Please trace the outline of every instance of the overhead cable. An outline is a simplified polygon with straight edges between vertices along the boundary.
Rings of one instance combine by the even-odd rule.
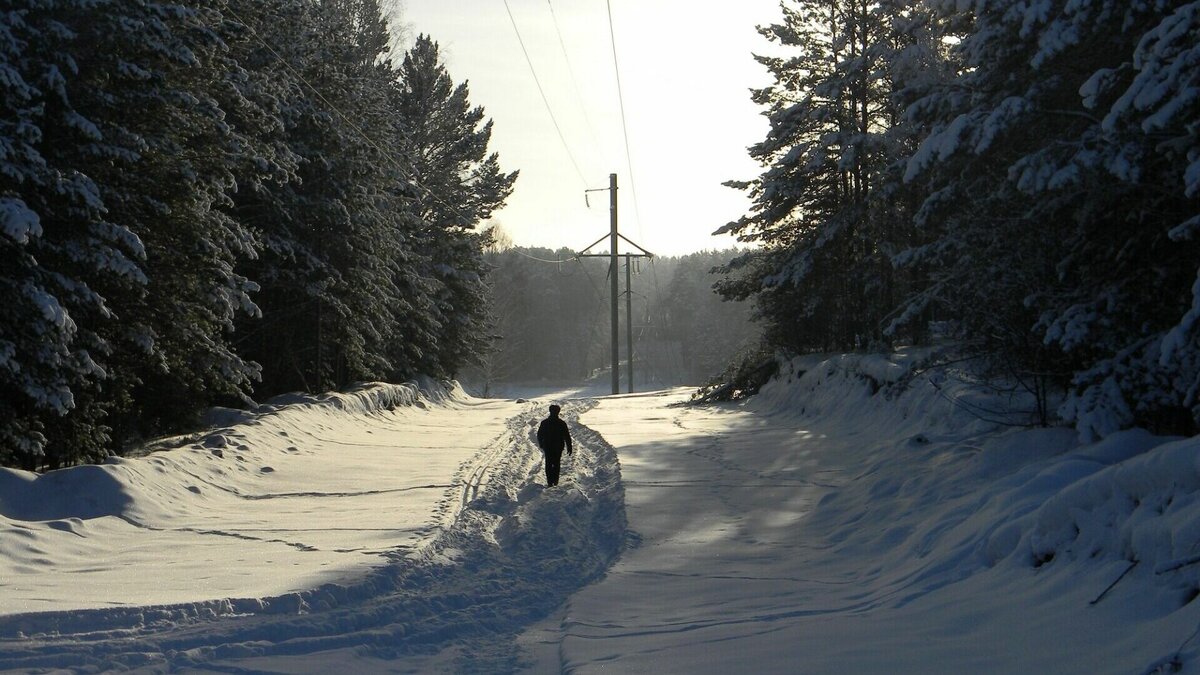
[[[616,80],[626,155],[635,214],[635,221],[638,228],[639,238],[642,237],[640,211],[637,196],[637,184],[634,174],[632,163],[628,130],[618,56],[612,17],[611,0],[606,0],[607,12],[614,69]]]
[[[551,0],[546,0],[549,8],[551,17],[558,39],[565,64],[571,81],[572,87],[578,101],[590,137],[593,145],[593,150],[599,157],[601,145],[587,111],[588,107],[578,83],[567,48],[566,43]]]
[[[523,252],[517,248],[511,248],[513,249],[508,249],[520,256],[536,261],[545,263],[558,264],[574,261],[579,259],[577,255],[569,258],[552,260],[537,257]]]
[[[507,0],[503,0],[509,18],[526,61],[543,102],[565,151],[580,180],[586,185],[587,181],[568,145],[562,130],[554,114],[525,44],[514,16]]]

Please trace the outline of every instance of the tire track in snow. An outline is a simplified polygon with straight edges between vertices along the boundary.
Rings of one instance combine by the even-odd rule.
[[[504,459],[503,455],[510,449],[508,441],[513,436],[512,421],[507,422],[508,431],[492,441],[482,452],[478,454],[459,471],[465,475],[464,479],[456,480],[455,484],[462,483],[459,502],[453,514],[456,519],[463,509],[467,508],[469,502],[479,496],[480,489],[484,484],[494,465]],[[525,419],[523,414],[515,419]]]
[[[506,429],[460,468],[436,518],[435,535],[415,551],[396,550],[390,563],[350,583],[325,585],[306,592],[264,599],[229,599],[175,606],[15,616],[0,620],[0,669],[78,668],[83,669],[140,668],[153,672],[193,668],[238,672],[263,668],[263,659],[331,658],[330,664],[366,658],[389,660],[435,654],[453,646],[459,670],[509,671],[519,667],[522,658],[515,639],[525,626],[550,614],[574,592],[604,573],[625,545],[627,539],[623,489],[615,450],[596,432],[578,423],[578,415],[595,405],[594,401],[571,402],[563,409],[576,441],[576,454],[565,462],[561,487],[544,489],[532,434],[542,409],[532,406],[506,422]]]

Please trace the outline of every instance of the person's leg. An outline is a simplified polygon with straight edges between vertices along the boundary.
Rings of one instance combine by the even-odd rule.
[[[545,460],[548,486],[553,486],[557,485],[559,479],[561,456],[561,452],[547,451],[546,453]]]

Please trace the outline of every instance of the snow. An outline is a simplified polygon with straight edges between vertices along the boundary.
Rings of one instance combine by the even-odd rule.
[[[1135,428],[1083,445],[1072,430],[1005,426],[973,417],[961,403],[987,396],[964,382],[914,374],[924,354],[908,350],[891,356],[810,356],[781,363],[780,375],[748,402],[689,407],[686,388],[606,397],[593,391],[508,391],[509,400],[477,400],[456,387],[371,385],[344,394],[278,400],[253,412],[215,411],[209,431],[160,443],[146,456],[36,476],[5,470],[0,482],[0,669],[128,669],[238,672],[514,672],[1111,673],[1200,672],[1200,459],[1200,438],[1161,438]],[[577,443],[560,486],[547,490],[530,434],[551,400],[561,402]]]
[[[1193,159],[1189,164],[1184,176],[1185,184],[1185,194],[1189,197],[1195,197],[1200,194],[1200,159]],[[1172,239],[1181,240],[1186,236],[1190,236],[1191,232],[1199,227],[1196,217],[1185,223],[1176,230],[1172,232]],[[1196,153],[1199,157],[1200,153]]]
[[[974,153],[980,155],[986,152],[992,145],[997,137],[1014,127],[1023,115],[1027,115],[1032,111],[1032,107],[1026,99],[1020,97],[1010,96],[1001,101],[983,120],[974,149]]]
[[[916,179],[923,171],[936,162],[942,162],[956,153],[963,141],[963,136],[969,133],[969,126],[972,121],[970,116],[964,114],[957,117],[945,129],[932,133],[922,141],[918,148],[907,162],[904,177],[904,182],[910,182]],[[989,145],[985,143],[983,147]]]
[[[4,235],[18,244],[27,244],[31,237],[39,237],[43,234],[39,217],[20,199],[6,197],[0,199],[0,230]]]
[[[356,569],[382,565],[393,552],[417,547],[429,535],[428,514],[434,511],[456,468],[491,438],[475,439],[473,428],[421,440],[420,447],[409,447],[387,436],[398,430],[451,429],[460,405],[402,406],[391,411],[372,408],[372,399],[364,394],[340,394],[249,415],[237,414],[238,424],[219,427],[171,450],[136,459],[113,458],[105,465],[79,467],[40,475],[0,468],[0,559],[5,562],[0,614],[203,601],[242,593],[260,597],[301,591]],[[479,405],[501,419],[511,414],[511,404],[488,402]],[[404,455],[404,470],[395,470],[396,457]],[[389,394],[398,398],[412,393],[402,388]],[[143,583],[152,574],[155,584]]]
[[[1198,272],[1196,281],[1192,287],[1193,304],[1180,321],[1178,325],[1174,327],[1164,336],[1161,347],[1160,364],[1165,367],[1169,366],[1176,357],[1177,353],[1183,352],[1186,347],[1187,340],[1200,323],[1200,272]]]
[[[751,663],[756,671],[833,673],[1138,672],[1172,652],[1194,632],[1200,608],[1180,604],[1194,578],[1163,580],[1154,573],[1196,543],[1195,439],[1150,450],[1165,440],[1132,431],[1086,448],[1074,448],[1074,434],[1065,430],[1000,430],[945,407],[938,397],[918,387],[888,402],[856,378],[889,362],[834,359],[792,364],[793,383],[777,382],[745,408],[673,410],[670,434],[654,419],[664,414],[633,398],[604,403],[581,419],[620,448],[629,522],[642,543],[623,556],[602,581],[577,593],[561,611],[527,637],[530,643],[559,644],[562,672],[741,672]],[[1088,604],[1124,569],[1129,541],[1143,563],[1101,603]],[[1036,553],[1059,560],[1033,566]],[[1069,536],[1081,522],[1090,522],[1075,539]],[[1190,477],[1172,480],[1167,466]],[[1176,495],[1165,515],[1153,514]],[[1139,498],[1142,510],[1123,510]]]

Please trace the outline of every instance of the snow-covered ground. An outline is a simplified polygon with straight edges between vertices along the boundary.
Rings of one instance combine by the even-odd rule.
[[[903,384],[913,356],[810,358],[792,361],[761,394],[745,404],[681,407],[686,390],[568,400],[564,411],[578,443],[558,488],[546,489],[530,434],[552,396],[483,401],[452,389],[378,386],[243,414],[227,413],[213,431],[175,442],[173,451],[39,476],[0,470],[0,670],[115,669],[242,672],[476,672],[1135,673],[1200,671],[1200,439],[1165,439],[1132,430],[1083,447],[1069,431],[1004,427],[972,417],[961,404],[984,396],[964,384],[922,377]]]
[[[390,557],[418,548],[429,536],[456,469],[495,444],[506,420],[522,408],[507,401],[470,401],[443,391],[419,397],[415,387],[380,388],[274,405],[249,415],[231,411],[209,415],[226,424],[191,439],[178,439],[176,449],[137,459],[113,459],[105,465],[81,467],[40,476],[0,470],[0,614],[192,602],[236,596],[267,597],[307,590],[352,572],[386,563]]]
[[[847,357],[801,359],[745,406],[664,408],[644,398],[609,399],[581,419],[620,450],[629,525],[637,545],[624,553],[603,580],[573,595],[557,613],[522,636],[522,643],[539,655],[539,672],[1012,673],[1122,673],[1197,672],[1200,573],[1200,447],[1198,438],[1174,443],[1134,430],[1089,447],[1076,447],[1072,431],[1006,428],[974,418],[951,400],[980,395],[966,386],[917,380],[909,389],[872,390],[908,370],[899,364]]]

